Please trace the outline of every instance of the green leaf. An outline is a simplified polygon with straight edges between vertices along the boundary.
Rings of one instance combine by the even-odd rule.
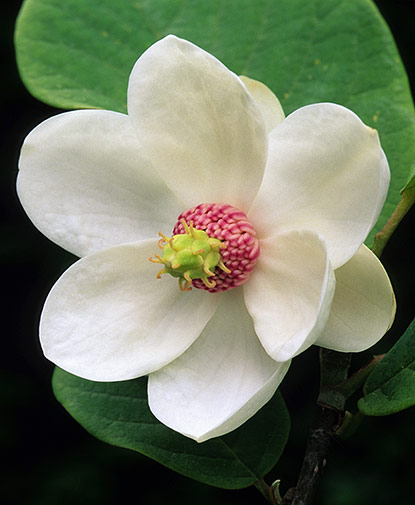
[[[135,450],[184,475],[211,485],[231,489],[247,487],[265,475],[277,462],[287,441],[289,430],[289,415],[281,395],[277,393],[257,414],[238,429],[224,436],[209,440],[200,444],[171,430],[157,421],[150,411],[147,404],[147,380],[143,378],[128,381],[108,383],[87,381],[56,368],[53,378],[53,388],[56,397],[70,414],[88,431],[97,438],[110,444]]]
[[[26,0],[19,16],[16,31],[17,60],[23,81],[34,96],[54,106],[65,108],[96,107],[125,112],[128,75],[135,61],[148,46],[170,32],[188,39],[215,55],[235,72],[263,81],[278,95],[287,114],[306,104],[324,101],[337,102],[355,111],[365,123],[377,129],[392,169],[391,189],[383,211],[367,242],[371,243],[375,233],[381,229],[399,201],[399,191],[407,182],[409,170],[415,159],[415,116],[407,78],[396,47],[388,28],[371,1],[365,0],[212,0],[91,0]]]
[[[415,405],[415,319],[399,340],[392,348],[385,357],[376,367],[369,376],[364,387],[364,392],[365,396],[359,400],[358,405],[361,412],[366,415],[379,416],[392,414]]]
[[[414,191],[415,185],[415,161],[414,161],[409,172],[409,175],[408,180],[401,192],[404,193],[402,192]]]

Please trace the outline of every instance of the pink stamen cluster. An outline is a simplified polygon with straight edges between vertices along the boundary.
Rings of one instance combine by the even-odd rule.
[[[194,228],[204,230],[209,236],[221,240],[227,246],[221,252],[222,260],[231,273],[227,273],[216,267],[215,275],[208,279],[216,282],[214,287],[208,288],[201,279],[194,279],[192,285],[196,288],[203,289],[213,293],[225,291],[242,284],[248,279],[254,267],[260,252],[259,242],[255,237],[256,233],[244,212],[230,205],[210,203],[211,204],[201,204],[183,212],[179,217],[173,231],[173,235],[185,233],[181,218],[188,224],[193,223]]]

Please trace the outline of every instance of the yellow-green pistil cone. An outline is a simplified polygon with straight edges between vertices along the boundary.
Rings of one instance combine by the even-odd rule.
[[[208,277],[214,276],[214,270],[217,266],[227,273],[231,272],[224,264],[221,258],[220,249],[226,247],[224,243],[215,238],[209,237],[205,231],[194,228],[192,222],[188,225],[184,219],[181,220],[185,230],[185,234],[177,234],[170,238],[160,233],[161,238],[158,244],[162,251],[162,256],[155,254],[155,258],[150,258],[151,262],[164,264],[164,268],[157,273],[157,279],[164,273],[168,273],[179,280],[179,288],[185,291],[190,290],[193,279],[201,279],[206,286],[210,288],[215,286],[215,281],[210,281]]]

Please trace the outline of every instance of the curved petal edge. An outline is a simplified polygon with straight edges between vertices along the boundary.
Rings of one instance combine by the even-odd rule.
[[[296,231],[273,236],[261,241],[261,254],[249,281],[243,286],[247,308],[253,318],[256,332],[267,353],[275,360],[282,362],[292,358],[313,344],[326,324],[329,314],[335,286],[333,270],[329,260],[325,243],[316,233],[308,231]]]
[[[137,61],[131,73],[128,88],[128,111],[143,149],[165,182],[187,207],[192,207],[201,203],[229,203],[247,212],[257,192],[263,177],[268,149],[268,139],[262,115],[256,103],[239,78],[212,55],[188,41],[169,35],[151,46]]]
[[[336,281],[336,288],[329,318],[326,326],[315,343],[320,346],[331,349],[344,352],[359,352],[367,349],[380,340],[392,324],[396,309],[396,303],[393,289],[388,276],[382,264],[372,251],[363,245],[353,257],[344,265],[335,271]]]
[[[290,362],[277,363],[266,354],[255,334],[252,321],[246,310],[240,287],[222,294],[221,302],[217,311],[195,343],[175,361],[150,375],[148,385],[150,410],[164,424],[188,437],[200,442],[225,434],[237,428],[255,414],[273,395],[288,370]]]

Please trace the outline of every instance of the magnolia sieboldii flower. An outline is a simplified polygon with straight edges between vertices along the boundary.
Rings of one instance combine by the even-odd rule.
[[[278,100],[267,87],[251,79],[237,77],[214,57],[189,42],[169,36],[154,44],[138,59],[130,75],[128,90],[128,115],[102,110],[82,110],[60,114],[43,122],[28,135],[21,152],[18,193],[25,210],[38,229],[62,247],[82,258],[61,276],[47,298],[41,318],[40,337],[45,355],[60,367],[80,377],[96,381],[121,381],[149,374],[148,391],[150,409],[162,423],[200,442],[240,427],[271,398],[289,368],[290,359],[314,344],[344,352],[365,350],[381,338],[394,317],[394,297],[387,274],[374,254],[362,244],[382,209],[389,182],[389,168],[376,131],[364,125],[354,113],[339,105],[323,103],[303,107],[285,118]]]

